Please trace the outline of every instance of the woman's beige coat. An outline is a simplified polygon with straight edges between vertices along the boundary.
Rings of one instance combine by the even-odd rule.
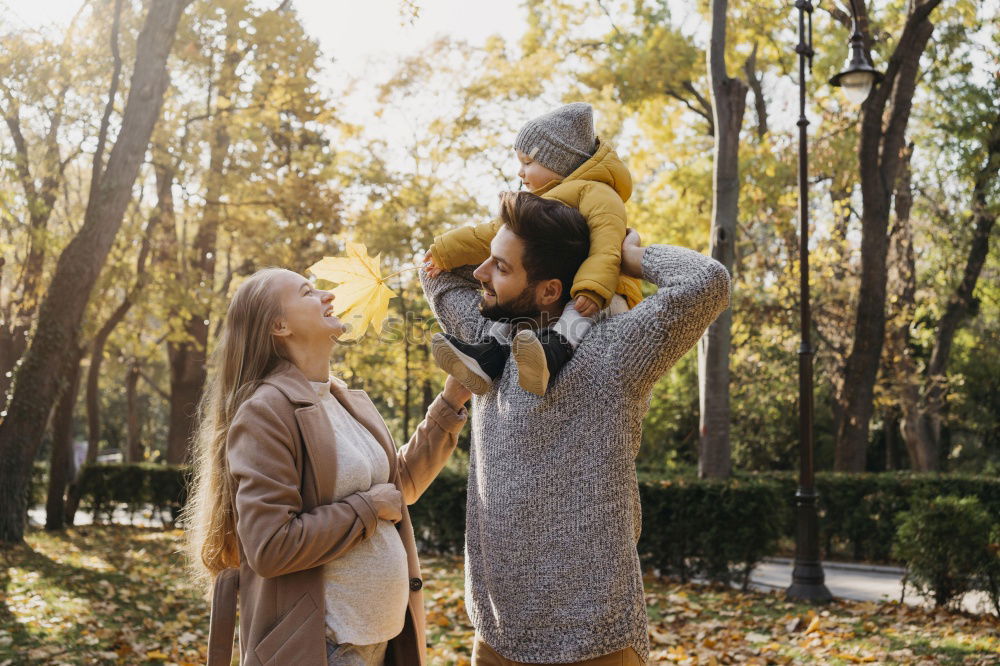
[[[244,666],[269,665],[326,666],[323,566],[373,534],[378,525],[375,509],[362,492],[335,503],[336,435],[308,380],[293,364],[283,363],[240,408],[232,423],[227,442],[229,467],[237,482],[236,507],[241,566],[217,576],[213,597],[209,651],[209,666],[230,665],[238,588],[241,662]],[[390,480],[401,491],[406,505],[415,502],[438,474],[457,443],[457,435],[468,418],[464,407],[456,411],[439,394],[408,443],[397,452],[389,431],[368,395],[334,379],[330,392],[382,444],[390,463]],[[404,630],[390,644],[386,664],[413,666],[425,664],[424,613],[422,603],[422,583],[411,521],[404,505],[398,529],[407,553],[411,590]]]

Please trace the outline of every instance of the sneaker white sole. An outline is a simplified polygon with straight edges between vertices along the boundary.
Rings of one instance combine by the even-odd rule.
[[[438,366],[475,394],[482,395],[490,391],[493,383],[490,377],[483,372],[476,361],[453,346],[444,335],[438,333],[432,337],[432,352]]]
[[[512,353],[518,368],[518,382],[521,388],[527,391],[540,396],[545,395],[550,376],[543,347],[533,332],[528,330],[522,330],[515,335],[512,342]]]

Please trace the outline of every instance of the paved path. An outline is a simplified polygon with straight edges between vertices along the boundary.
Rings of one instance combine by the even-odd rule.
[[[123,525],[133,525],[143,527],[155,527],[160,528],[165,527],[164,521],[149,508],[139,512],[132,516],[124,509],[119,508],[114,511],[112,518],[112,523]],[[41,527],[45,525],[46,511],[44,506],[37,506],[28,510],[30,524],[35,527]],[[74,517],[74,525],[79,527],[93,524],[93,517],[91,513],[79,508]]]
[[[829,562],[823,562],[826,586],[835,597],[863,601],[898,601],[901,595],[904,570],[897,567]],[[763,590],[786,589],[791,583],[793,560],[781,558],[768,558],[756,567],[751,577],[751,586]],[[963,600],[963,609],[972,612],[993,612],[985,593],[968,593]],[[927,601],[915,594],[912,588],[907,588],[904,602],[914,605],[927,605]]]

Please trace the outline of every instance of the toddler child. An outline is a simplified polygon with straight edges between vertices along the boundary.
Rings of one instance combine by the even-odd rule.
[[[508,354],[513,353],[519,372],[519,386],[533,393],[544,396],[549,382],[567,362],[601,310],[610,306],[612,313],[633,307],[642,299],[638,280],[620,274],[620,253],[627,226],[624,202],[630,197],[632,185],[630,173],[611,146],[595,136],[591,105],[584,103],[571,103],[528,122],[520,131],[513,145],[520,163],[519,176],[530,193],[559,200],[581,211],[590,229],[590,253],[574,277],[570,299],[554,326],[540,331],[520,330],[511,340],[509,323],[495,323],[488,341],[468,342],[448,334],[435,334],[432,344],[434,356],[439,366],[477,394],[486,393],[503,370]],[[480,264],[490,256],[490,244],[502,222],[496,221],[453,230],[436,238],[425,258],[428,276],[463,265]]]

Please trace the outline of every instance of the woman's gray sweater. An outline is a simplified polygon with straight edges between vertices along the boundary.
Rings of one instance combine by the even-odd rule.
[[[655,245],[647,248],[642,259],[643,277],[659,290],[628,312],[598,320],[541,398],[520,388],[512,357],[489,393],[473,399],[466,538],[466,603],[473,625],[487,643],[508,659],[532,664],[581,661],[632,647],[646,661],[649,649],[641,573],[636,547],[641,527],[641,510],[634,462],[641,440],[642,423],[655,382],[696,343],[709,324],[729,305],[729,273],[717,261],[682,247]],[[468,341],[485,339],[490,323],[478,313],[479,286],[467,266],[431,279],[421,270],[422,285],[438,321],[446,331]]]

